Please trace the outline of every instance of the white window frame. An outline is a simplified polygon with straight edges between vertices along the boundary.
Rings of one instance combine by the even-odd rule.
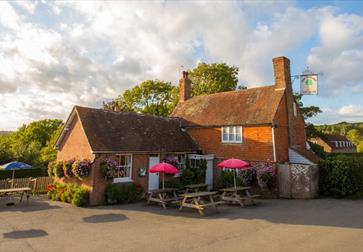
[[[119,159],[118,164],[120,163],[121,156],[130,156],[130,165],[129,176],[127,177],[115,177],[113,181],[113,183],[119,183],[130,182],[134,181],[132,179],[133,160],[133,155],[131,154],[116,154],[115,157],[116,155]]]
[[[224,143],[243,143],[243,127],[241,126],[222,126],[221,129],[221,142]],[[223,135],[224,129],[227,129],[228,135],[228,140],[224,139]],[[236,140],[237,133],[237,129],[240,128],[240,134],[241,138],[240,140]],[[232,134],[233,136],[234,134],[234,140],[229,140],[229,139]],[[232,128],[233,133],[231,134],[230,131]]]

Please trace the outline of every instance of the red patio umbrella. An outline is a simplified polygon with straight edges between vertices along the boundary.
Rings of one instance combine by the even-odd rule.
[[[230,158],[232,159],[228,159],[221,162],[217,165],[218,168],[222,168],[237,169],[247,169],[251,168],[251,166],[248,162],[238,159]],[[235,171],[234,173],[234,185],[236,189],[236,182]]]
[[[149,170],[150,173],[163,173],[163,190],[164,188],[164,174],[176,174],[180,171],[177,168],[172,165],[168,163],[163,162],[158,164],[157,164],[151,167]]]

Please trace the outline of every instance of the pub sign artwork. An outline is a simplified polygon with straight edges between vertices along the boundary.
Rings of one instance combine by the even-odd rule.
[[[318,85],[318,75],[316,74],[304,74],[300,76],[300,93],[304,95],[317,95],[318,93],[318,88],[317,83]]]

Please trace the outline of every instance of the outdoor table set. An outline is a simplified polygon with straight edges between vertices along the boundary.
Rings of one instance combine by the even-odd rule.
[[[165,210],[168,203],[176,203],[179,199],[177,195],[177,193],[178,189],[174,188],[165,188],[163,189],[159,189],[150,191],[148,194],[147,198],[147,202],[149,205],[151,201],[152,202],[160,203]]]
[[[179,195],[177,193],[179,189],[173,188],[164,188],[164,174],[176,174],[180,171],[175,167],[168,163],[163,162],[153,166],[148,171],[152,173],[156,172],[163,174],[162,189],[148,191],[147,203],[155,202],[161,205],[165,210],[168,203],[178,204],[180,210],[186,207],[196,209],[203,217],[205,208],[209,207],[213,207],[216,212],[218,212],[217,206],[221,204],[230,203],[236,203],[243,207],[245,206],[245,201],[249,200],[251,204],[255,205],[255,198],[259,197],[259,195],[252,195],[250,192],[251,187],[236,187],[236,175],[234,171],[234,187],[219,189],[222,193],[220,196],[215,190],[214,192],[208,191],[208,184],[194,184],[185,186],[185,191]],[[238,169],[250,169],[250,164],[242,160],[232,158],[219,163],[217,167],[224,169],[224,168],[237,170]],[[240,194],[244,193],[244,195]]]
[[[245,201],[248,200],[253,205],[255,205],[254,197],[255,199],[261,195],[252,195],[250,192],[251,187],[229,187],[231,188],[220,189],[221,193],[222,191],[221,200],[222,200],[229,203],[236,203],[243,207],[245,206]],[[242,194],[244,191],[245,195],[241,197],[241,192]]]
[[[14,188],[4,189],[0,189],[0,197],[4,196],[5,197],[9,195],[18,194],[20,194],[20,202],[22,202],[23,197],[26,196],[27,200],[27,204],[29,204],[29,200],[30,194],[32,190],[30,187],[24,187],[22,188]]]
[[[222,193],[220,196],[217,191],[200,191],[201,188],[205,188],[209,185],[203,184],[194,184],[185,186],[186,190],[181,194],[177,195],[178,189],[174,188],[168,188],[153,190],[148,193],[147,204],[154,202],[161,205],[165,209],[169,203],[178,205],[180,211],[184,208],[189,208],[196,209],[200,215],[204,215],[205,208],[210,207],[214,208],[215,211],[218,212],[217,206],[223,204],[233,203],[237,203],[244,208],[245,204],[245,201],[249,200],[251,204],[255,205],[254,199],[260,196],[258,195],[252,195],[249,190],[252,188],[248,187],[235,187],[220,189]],[[243,197],[239,194],[244,191],[245,195]]]

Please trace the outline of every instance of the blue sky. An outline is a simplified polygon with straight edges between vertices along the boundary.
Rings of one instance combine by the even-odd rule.
[[[312,71],[323,74],[319,78],[319,96],[303,96],[303,104],[320,106],[324,112],[311,121],[318,124],[345,121],[354,122],[363,121],[363,5],[360,1],[197,1],[126,2],[78,1],[74,2],[28,1],[0,1],[0,34],[0,130],[13,130],[25,123],[46,118],[57,118],[64,119],[75,104],[100,108],[102,101],[112,99],[126,89],[148,79],[162,79],[176,84],[182,66],[189,70],[201,62],[224,62],[239,67],[239,81],[249,87],[273,84],[272,57],[284,55],[291,59],[291,75],[298,75],[308,66]],[[299,80],[294,80],[294,90],[299,91]]]

